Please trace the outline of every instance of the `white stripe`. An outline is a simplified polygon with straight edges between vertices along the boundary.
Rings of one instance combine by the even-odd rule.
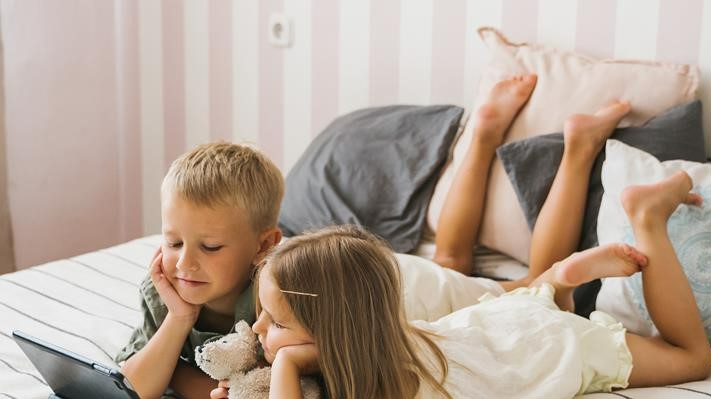
[[[615,48],[615,58],[628,59],[641,59],[652,60],[656,58],[657,37],[657,33],[659,22],[659,16],[660,0],[618,0],[617,5]]]
[[[340,23],[339,70],[339,114],[343,114],[369,105],[369,80],[370,58],[369,54],[370,48],[370,0],[340,0]]]
[[[200,144],[210,141],[209,120],[210,116],[209,93],[209,31],[208,26],[209,14],[207,0],[191,0],[184,2],[184,33],[185,49],[184,54],[185,76],[185,107],[186,129],[186,149],[190,149]]]
[[[699,65],[701,69],[701,76],[705,78],[701,80],[701,85],[700,90],[702,102],[707,108],[703,113],[704,114],[703,125],[705,134],[706,152],[707,156],[711,157],[711,112],[708,108],[711,108],[711,4],[706,1],[703,6],[702,28],[700,44],[699,59]]]
[[[542,44],[561,49],[571,51],[575,49],[577,12],[577,1],[565,0],[539,0],[538,29],[537,41]]]
[[[258,115],[259,111],[258,82],[259,78],[258,63],[258,0],[236,0],[233,4],[232,24],[233,28],[233,49],[232,53],[233,71],[233,85],[232,89],[233,107],[233,140],[238,143],[245,142],[256,144],[258,139]]]
[[[433,5],[431,0],[401,0],[399,77],[399,102],[404,103],[426,104],[430,102],[431,90],[432,25]]]
[[[160,186],[164,172],[163,147],[164,128],[163,113],[164,108],[163,104],[162,27],[162,8],[160,0],[144,0],[138,2],[139,26],[139,55],[140,63],[139,67],[140,81],[141,137],[143,230],[144,234],[153,234],[161,231],[160,193]]]
[[[311,74],[312,66],[311,58],[312,54],[312,29],[311,16],[312,4],[311,0],[291,0],[284,3],[285,14],[291,18],[292,45],[284,54],[283,74],[284,78],[284,129],[283,157],[284,161],[282,170],[285,175],[306,148],[311,140],[311,104],[312,78]]]
[[[489,57],[487,48],[481,41],[476,30],[482,26],[490,26],[500,28],[502,22],[503,6],[502,0],[489,0],[485,1],[477,0],[467,0],[467,7],[466,40],[465,69],[464,90],[463,97],[465,106],[469,107],[473,105],[477,96],[480,77]]]

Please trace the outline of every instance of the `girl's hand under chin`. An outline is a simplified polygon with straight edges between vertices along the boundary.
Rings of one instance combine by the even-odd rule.
[[[289,364],[295,366],[299,371],[299,375],[308,375],[320,372],[320,368],[318,362],[318,350],[315,344],[311,343],[309,344],[291,345],[282,347],[278,350],[275,358],[272,367],[278,367],[282,364]]]

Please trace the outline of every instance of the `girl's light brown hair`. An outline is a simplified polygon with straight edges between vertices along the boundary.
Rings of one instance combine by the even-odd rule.
[[[351,226],[327,228],[293,238],[278,246],[265,260],[264,269],[282,290],[310,293],[318,296],[283,294],[296,318],[313,337],[319,352],[319,364],[329,398],[357,399],[368,398],[412,398],[417,394],[421,381],[430,384],[445,397],[451,398],[442,385],[447,373],[446,359],[429,334],[412,326],[407,322],[402,304],[399,269],[391,249],[381,240],[359,228]],[[431,369],[440,370],[439,379],[432,374]],[[422,355],[422,350],[430,352],[435,357]]]
[[[162,183],[161,194],[175,193],[194,204],[211,207],[218,205],[238,207],[248,213],[254,231],[259,232],[276,226],[281,202],[284,194],[284,182],[282,174],[275,164],[259,151],[248,146],[222,142],[217,142],[199,146],[177,158],[172,164]]]

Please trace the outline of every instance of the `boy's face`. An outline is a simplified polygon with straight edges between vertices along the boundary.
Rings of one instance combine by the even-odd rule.
[[[162,247],[164,273],[182,299],[191,304],[204,305],[219,313],[232,315],[237,298],[248,285],[252,275],[252,265],[260,251],[261,244],[259,234],[253,231],[246,212],[238,208],[220,205],[213,208],[197,205],[171,193],[165,193],[162,203],[162,224],[164,241]]]

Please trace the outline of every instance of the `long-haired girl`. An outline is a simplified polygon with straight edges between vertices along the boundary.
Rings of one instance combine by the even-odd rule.
[[[406,320],[401,302],[402,295],[397,262],[386,244],[364,231],[354,227],[329,228],[289,240],[268,256],[258,275],[259,320],[253,326],[264,349],[265,358],[272,364],[271,398],[301,398],[299,375],[321,373],[328,398],[512,398],[569,398],[580,393],[610,390],[619,387],[674,384],[707,377],[711,368],[711,352],[691,290],[665,231],[668,218],[680,204],[699,205],[700,196],[688,193],[692,186],[689,176],[682,172],[654,185],[629,187],[621,199],[633,226],[639,250],[624,244],[602,246],[572,256],[556,264],[528,286],[462,309],[433,322]],[[608,315],[595,311],[589,320],[559,309],[558,305],[570,300],[574,286],[604,276],[623,276],[642,271],[646,303],[662,337],[647,338],[628,333]],[[210,394],[213,399],[227,397],[223,383]]]

